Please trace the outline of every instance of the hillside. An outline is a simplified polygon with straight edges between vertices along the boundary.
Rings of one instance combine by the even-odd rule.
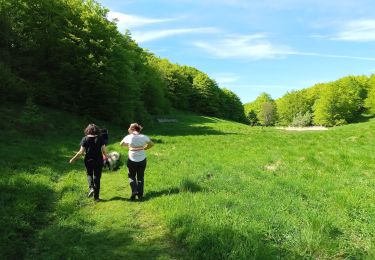
[[[151,124],[143,129],[157,144],[148,153],[148,165],[145,178],[145,200],[141,202],[130,202],[126,166],[115,172],[104,171],[102,181],[102,202],[96,203],[86,197],[86,179],[82,160],[71,166],[68,161],[78,147],[83,128],[93,119],[82,118],[58,111],[43,108],[40,114],[44,119],[40,127],[31,132],[22,127],[20,120],[23,108],[8,103],[0,107],[1,144],[0,205],[1,218],[0,249],[3,258],[54,259],[61,258],[84,259],[273,259],[283,258],[358,259],[375,257],[375,178],[374,171],[375,121],[343,126],[320,132],[288,132],[270,128],[252,127],[215,118],[175,112],[177,123]],[[125,159],[127,152],[118,145],[127,128],[96,121],[101,126],[106,125],[110,134],[109,151],[120,151]]]

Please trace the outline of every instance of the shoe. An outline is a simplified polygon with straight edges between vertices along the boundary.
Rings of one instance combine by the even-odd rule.
[[[136,195],[138,194],[132,194],[130,198],[131,201],[135,201]]]
[[[100,198],[95,198],[94,201],[96,202],[100,202],[101,201]]]
[[[143,195],[137,195],[138,199],[138,200],[142,200],[143,199]]]
[[[94,193],[94,189],[92,187],[88,193],[87,197],[92,197]]]

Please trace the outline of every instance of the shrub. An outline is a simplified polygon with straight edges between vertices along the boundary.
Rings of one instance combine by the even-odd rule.
[[[297,114],[293,119],[291,126],[300,127],[304,127],[309,126],[312,124],[313,118],[313,114],[310,112],[308,111],[304,114],[300,112],[298,113]]]

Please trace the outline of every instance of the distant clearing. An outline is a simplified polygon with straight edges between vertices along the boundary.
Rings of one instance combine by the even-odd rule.
[[[321,131],[328,130],[328,128],[323,126],[311,126],[309,127],[277,127],[277,129],[285,130],[290,131]]]

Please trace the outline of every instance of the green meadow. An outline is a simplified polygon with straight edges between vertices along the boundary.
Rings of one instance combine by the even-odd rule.
[[[18,119],[22,108],[7,104],[1,106],[0,165],[0,246],[1,258],[8,259],[375,259],[375,120],[333,128],[326,131],[289,132],[269,127],[253,127],[220,119],[176,112],[173,116],[179,122],[162,124],[155,122],[145,126],[144,131],[155,143],[155,147],[148,151],[148,165],[145,177],[145,199],[140,202],[131,202],[126,166],[122,165],[118,171],[104,170],[101,182],[101,203],[88,198],[85,171],[82,159],[71,165],[67,161],[77,151],[84,127],[92,120],[53,110],[41,110],[46,124],[31,132],[23,128]],[[117,126],[95,120],[96,124],[109,128],[110,140],[109,151],[120,151],[125,162],[127,151],[119,146],[119,142],[126,133],[127,126]]]

